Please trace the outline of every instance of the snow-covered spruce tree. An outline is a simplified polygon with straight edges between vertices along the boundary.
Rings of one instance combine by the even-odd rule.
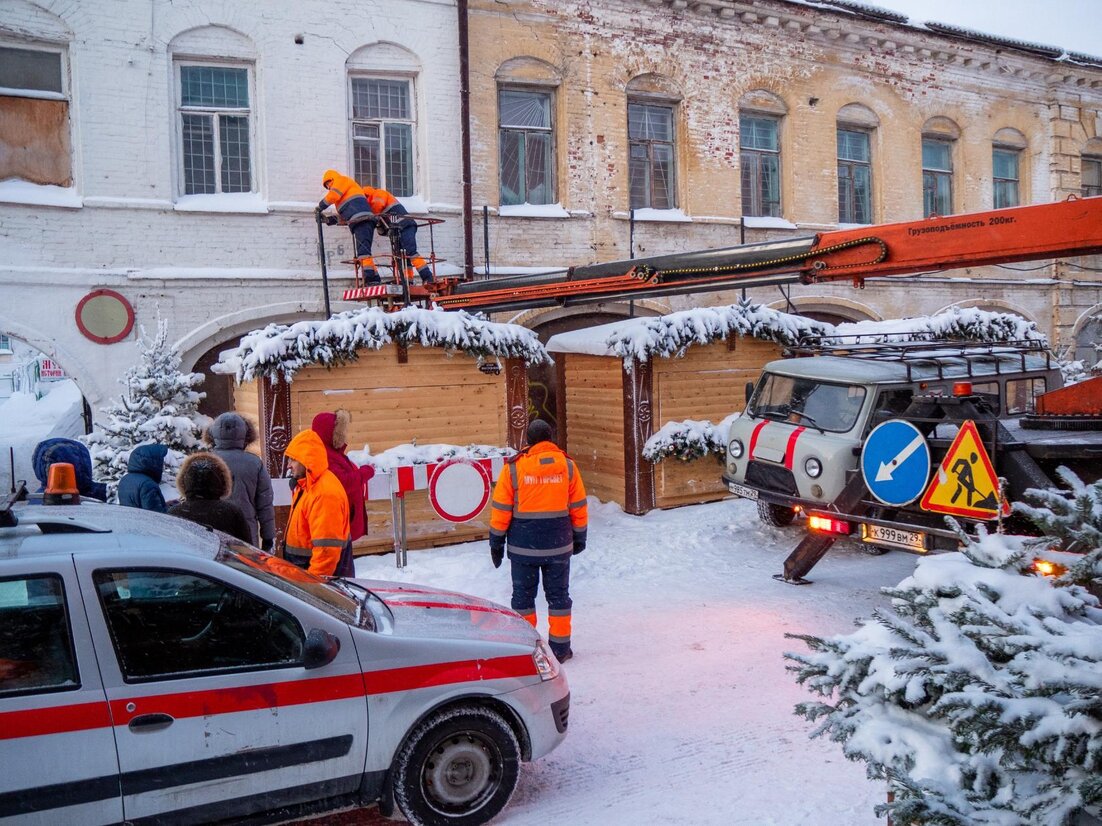
[[[84,437],[92,455],[94,476],[108,484],[113,496],[114,485],[127,471],[127,463],[131,450],[140,444],[161,443],[170,449],[165,466],[169,477],[184,455],[197,449],[204,428],[210,420],[198,412],[198,403],[206,395],[196,390],[205,378],[202,374],[180,372],[180,355],[168,342],[168,322],[159,318],[156,334],[150,337],[142,326],[139,337],[140,361],[119,380],[126,390],[112,403],[101,409],[101,420],[92,433]]]
[[[1082,582],[1102,579],[1102,484],[1078,483],[1072,503],[1060,502],[1047,493],[1029,515],[1088,552],[1059,580],[1032,574],[1033,559],[1052,540],[984,534],[965,541],[962,552],[920,559],[914,575],[886,591],[892,598],[891,610],[878,611],[852,634],[826,638],[795,634],[811,648],[811,654],[786,654],[797,680],[825,699],[797,705],[796,713],[819,723],[812,736],[829,735],[850,759],[864,761],[870,778],[886,780],[895,800],[877,807],[897,824],[970,826],[974,824],[1068,826],[1102,815],[1102,608],[1097,598],[1072,579]]]

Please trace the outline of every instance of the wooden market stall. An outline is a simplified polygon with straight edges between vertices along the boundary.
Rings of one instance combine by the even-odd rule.
[[[549,359],[534,333],[517,325],[496,324],[459,313],[407,308],[392,314],[371,308],[338,315],[327,321],[300,322],[289,327],[275,326],[245,336],[239,349],[223,354],[220,370],[236,374],[235,410],[261,423],[264,459],[273,478],[285,476],[284,451],[292,436],[309,427],[316,413],[343,408],[352,413],[348,451],[369,447],[372,455],[403,444],[483,445],[520,448],[527,422],[527,365]],[[408,546],[415,549],[488,537],[488,507],[470,522],[457,524],[441,520],[431,509],[425,489],[405,492]],[[394,546],[390,500],[368,501],[369,533],[354,544],[357,552],[385,551]]]
[[[646,441],[666,423],[693,419],[718,423],[745,406],[745,385],[757,379],[764,364],[782,356],[782,345],[795,343],[802,335],[826,332],[818,323],[747,303],[728,307],[700,308],[660,317],[638,318],[552,336],[547,346],[556,360],[560,381],[560,441],[581,467],[589,494],[620,503],[628,513],[641,514],[650,510],[715,500],[728,496],[721,479],[722,465],[714,454],[686,462],[670,456],[653,464],[642,456]]]

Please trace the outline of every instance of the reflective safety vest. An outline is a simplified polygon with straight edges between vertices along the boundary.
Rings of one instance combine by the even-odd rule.
[[[310,557],[309,572],[321,576],[333,576],[340,558],[342,549],[349,538],[349,501],[343,486],[334,474],[328,470],[328,460],[324,445],[318,433],[308,430],[300,433],[292,439],[285,452],[287,457],[306,466],[306,476],[298,481],[293,497],[285,538],[285,553],[290,557]]]
[[[549,440],[535,444],[503,468],[494,489],[490,523],[492,535],[507,537],[509,555],[535,561],[570,554],[576,542],[585,543],[588,518],[585,488],[575,462]]]

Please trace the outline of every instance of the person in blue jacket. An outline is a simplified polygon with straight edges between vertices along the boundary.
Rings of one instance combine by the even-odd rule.
[[[32,455],[32,465],[39,484],[38,492],[43,491],[48,480],[49,466],[55,463],[68,463],[73,465],[80,497],[106,501],[107,497],[106,484],[93,481],[92,461],[88,448],[82,443],[72,439],[56,437],[44,440],[37,444]]]
[[[162,479],[167,448],[165,445],[148,444],[139,446],[132,451],[128,460],[128,472],[119,480],[117,493],[120,505],[164,513],[167,512],[166,503],[159,487]]]

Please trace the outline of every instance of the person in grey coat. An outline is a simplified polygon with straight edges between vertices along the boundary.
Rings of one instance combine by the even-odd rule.
[[[145,444],[133,449],[128,458],[128,472],[119,480],[117,492],[119,504],[125,506],[165,513],[166,505],[160,486],[162,480],[167,447],[159,444]]]
[[[213,447],[212,451],[228,465],[233,481],[233,488],[229,500],[240,507],[251,530],[251,544],[257,545],[257,523],[259,522],[260,548],[270,552],[274,546],[275,528],[272,487],[270,476],[260,457],[244,449],[257,440],[257,431],[254,425],[236,413],[228,412],[217,416],[204,435],[204,440]]]

